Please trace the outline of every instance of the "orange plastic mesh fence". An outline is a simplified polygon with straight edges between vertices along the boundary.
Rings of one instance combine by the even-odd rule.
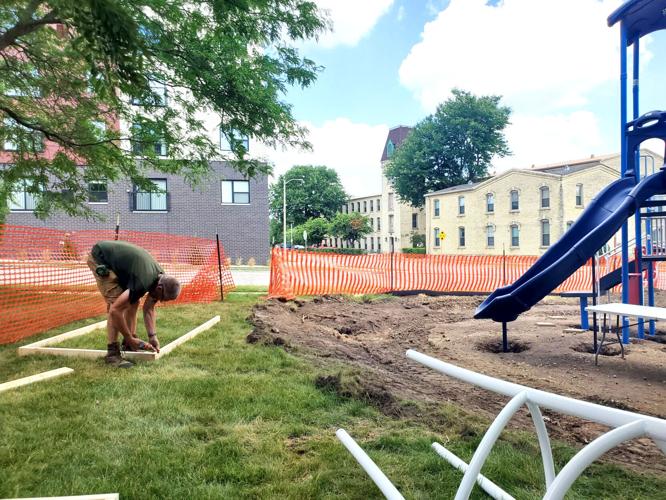
[[[393,291],[423,290],[445,292],[474,292],[489,293],[501,286],[513,283],[533,265],[538,256],[486,256],[383,254],[351,255],[297,251],[274,249],[272,254],[269,296],[292,298],[299,295],[338,294],[372,294]],[[580,268],[563,282],[554,292],[591,290],[592,283],[591,262]],[[601,277],[620,266],[620,255],[607,259],[600,259],[596,273]],[[666,285],[666,273],[656,272],[655,287],[664,289]],[[666,270],[657,266],[656,270]]]
[[[106,305],[96,286],[94,277],[86,263],[86,259],[96,241],[116,239],[114,231],[84,231],[68,232],[40,228],[5,225],[0,227],[0,344],[9,343],[72,321],[102,314],[106,311]],[[220,298],[220,283],[216,240],[155,233],[120,231],[118,239],[138,245],[151,253],[168,274],[175,276],[182,284],[181,294],[176,301],[167,303],[209,302]],[[225,291],[231,291],[235,286],[222,248],[220,248],[222,265],[222,283]]]

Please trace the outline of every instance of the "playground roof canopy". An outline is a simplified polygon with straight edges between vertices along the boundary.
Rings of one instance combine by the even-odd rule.
[[[629,44],[645,35],[662,29],[666,29],[666,0],[629,0],[608,16],[608,27],[612,26],[618,22],[624,23],[627,31],[627,39]]]

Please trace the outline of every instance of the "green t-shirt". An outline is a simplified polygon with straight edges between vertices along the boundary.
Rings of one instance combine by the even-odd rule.
[[[162,268],[146,250],[126,242],[120,241],[101,241],[93,246],[91,254],[97,263],[105,265],[115,273],[122,288],[130,290],[130,303],[136,303],[152,287],[156,285],[160,274],[164,273]]]

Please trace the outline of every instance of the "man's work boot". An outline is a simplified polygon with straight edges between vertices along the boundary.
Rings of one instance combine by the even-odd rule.
[[[133,366],[133,363],[129,361],[122,358],[120,351],[120,347],[118,342],[107,344],[107,354],[105,357],[105,362],[118,368],[129,368]]]

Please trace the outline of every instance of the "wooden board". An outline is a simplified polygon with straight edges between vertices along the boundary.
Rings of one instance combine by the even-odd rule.
[[[217,315],[206,322],[180,337],[176,339],[160,349],[160,353],[156,355],[156,358],[160,358],[170,353],[173,349],[177,347],[183,343],[189,341],[200,333],[211,328],[213,326],[220,321],[220,317],[221,316]]]
[[[59,343],[65,340],[84,335],[95,330],[105,328],[108,321],[103,321],[86,326],[52,337],[24,346],[25,347],[41,347]]]
[[[74,348],[40,347],[33,347],[23,346],[18,349],[19,356],[34,355],[52,355],[70,357],[77,357],[93,359],[106,357],[107,351],[101,350]],[[148,361],[156,359],[156,353],[144,351],[137,352],[123,351],[122,354],[124,358],[134,361],[138,360],[143,361]]]
[[[73,372],[73,369],[66,367],[60,368],[18,379],[8,382],[0,384],[0,392],[2,392],[22,386],[69,374]]]
[[[86,334],[97,329],[106,327],[106,321],[103,321],[68,332],[24,346],[18,348],[18,356],[37,355],[51,355],[88,358],[94,359],[106,356],[107,352],[103,350],[72,348],[47,347],[59,342]],[[160,353],[145,351],[134,352],[125,350],[122,354],[124,358],[133,361],[152,361],[168,354],[174,349],[185,342],[189,341],[200,333],[209,329],[221,320],[219,315],[214,317],[161,348]]]

